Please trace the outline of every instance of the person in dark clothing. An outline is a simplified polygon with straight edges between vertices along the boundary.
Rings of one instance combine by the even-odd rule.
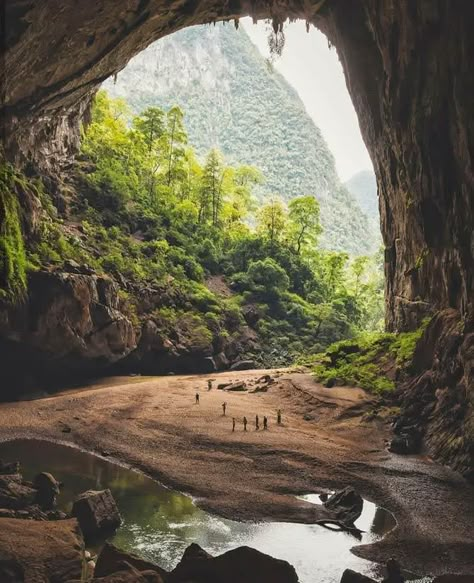
[[[266,416],[264,416],[263,421],[263,429],[266,430],[268,429],[268,421]]]
[[[226,413],[226,402],[224,402],[222,404],[223,414],[225,417]]]
[[[199,404],[199,393],[196,393],[195,398],[195,403],[198,404]]]
[[[244,427],[244,431],[247,431],[247,419],[244,415],[243,421]]]
[[[259,430],[259,416],[257,415],[256,414],[255,425],[256,430]]]
[[[232,418],[232,432],[235,432],[236,421],[235,418]]]
[[[208,390],[211,390],[212,388],[212,380],[209,379],[207,382],[208,386]]]
[[[278,409],[277,414],[277,424],[280,425],[281,425],[282,419],[281,409]]]

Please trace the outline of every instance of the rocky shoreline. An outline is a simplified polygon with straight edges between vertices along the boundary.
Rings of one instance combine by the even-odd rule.
[[[119,510],[110,490],[84,492],[76,497],[70,516],[58,509],[55,501],[62,485],[49,473],[41,472],[31,483],[23,479],[18,462],[0,462],[0,580],[4,583],[42,583],[49,580],[58,583],[146,583],[251,583],[255,582],[298,583],[298,577],[293,566],[286,561],[274,558],[249,547],[238,547],[214,558],[194,542],[187,548],[177,566],[169,572],[155,564],[119,549],[109,542],[104,542],[95,558],[87,549],[88,545],[104,539],[120,527],[122,521]],[[316,523],[337,528],[358,536],[354,521],[362,514],[363,500],[352,488],[348,487],[328,497],[321,496],[329,517]],[[397,561],[391,560],[387,563],[387,576],[383,583],[403,583],[404,579]],[[376,583],[372,579],[346,568],[340,583]],[[39,545],[39,552],[31,552]],[[11,539],[16,542],[12,548]]]

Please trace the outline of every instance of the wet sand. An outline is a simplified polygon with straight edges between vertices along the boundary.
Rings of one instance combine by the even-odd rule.
[[[474,488],[457,474],[420,456],[400,457],[386,451],[389,428],[381,421],[368,421],[365,415],[372,407],[372,398],[360,389],[341,387],[327,389],[318,384],[307,374],[283,372],[266,392],[251,393],[255,381],[266,371],[246,371],[205,376],[132,377],[107,379],[94,385],[35,400],[0,404],[0,441],[29,437],[71,444],[101,454],[141,470],[164,484],[192,495],[200,506],[228,518],[246,520],[282,520],[308,522],[324,517],[324,509],[296,499],[295,495],[352,485],[366,498],[393,512],[399,525],[378,544],[356,547],[355,552],[360,556],[377,562],[396,557],[405,568],[419,574],[474,573]],[[215,378],[214,384],[244,379],[249,384],[250,392],[225,392],[217,389],[207,390],[207,378]],[[277,426],[276,411],[281,408],[284,424]],[[262,430],[264,414],[269,418],[269,430]],[[242,418],[245,414],[249,422],[247,432],[243,430]],[[255,429],[255,414],[260,417],[260,430]],[[236,417],[236,430],[232,433],[232,417]],[[195,403],[196,390],[200,393],[200,404]],[[223,415],[222,404],[226,400],[227,414]]]

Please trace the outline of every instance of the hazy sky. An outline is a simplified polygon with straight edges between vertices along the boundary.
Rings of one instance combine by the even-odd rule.
[[[342,69],[335,49],[329,49],[326,37],[312,26],[308,34],[304,22],[299,21],[294,23],[286,23],[285,28],[286,41],[282,57],[276,60],[274,66],[298,92],[308,112],[321,130],[336,160],[336,165],[340,178],[345,181],[360,170],[372,169],[372,164],[361,135],[357,117],[347,90]],[[246,31],[265,57],[268,57],[267,31],[266,24],[262,21],[254,26],[250,17],[241,21]]]

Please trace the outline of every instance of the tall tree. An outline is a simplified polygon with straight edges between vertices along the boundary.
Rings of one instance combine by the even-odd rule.
[[[182,174],[183,169],[182,164],[185,158],[185,146],[187,142],[187,134],[184,125],[184,114],[180,107],[176,106],[171,107],[167,114],[167,130],[168,138],[167,142],[168,156],[167,181],[168,187],[171,187],[173,182],[178,178],[176,174]]]
[[[320,209],[319,204],[314,196],[308,195],[306,196],[298,197],[291,200],[289,204],[289,232],[290,240],[298,256],[301,252],[303,247],[308,247],[316,248],[318,236],[322,231],[320,223]]]
[[[200,220],[204,221],[209,211],[212,224],[216,227],[219,222],[223,199],[223,183],[225,171],[221,154],[216,149],[212,149],[207,156],[203,172],[202,181],[200,214]]]
[[[269,203],[263,206],[258,213],[258,231],[266,238],[270,241],[272,248],[276,241],[282,240],[287,218],[286,210],[281,200],[276,198],[272,198]]]

